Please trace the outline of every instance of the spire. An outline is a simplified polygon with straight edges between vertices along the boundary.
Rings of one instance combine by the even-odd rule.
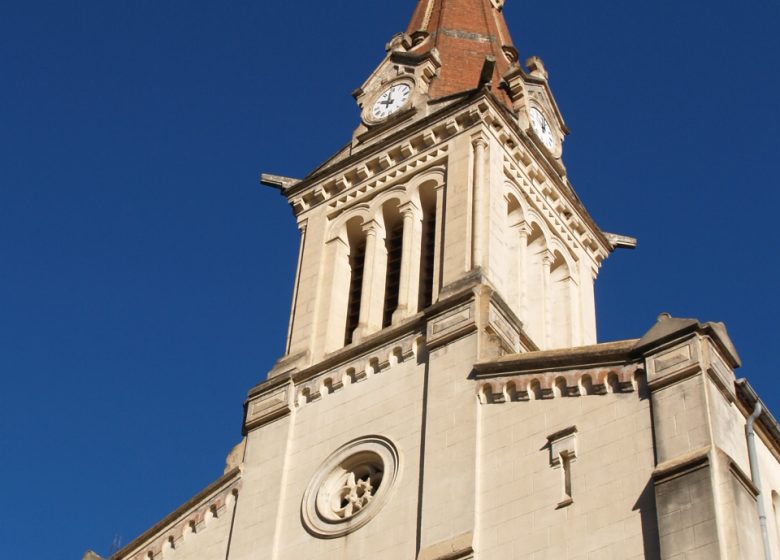
[[[414,46],[412,52],[422,54],[436,48],[442,63],[440,74],[432,81],[430,93],[432,98],[439,98],[475,89],[482,83],[491,82],[496,95],[509,105],[509,96],[499,88],[501,78],[509,69],[517,64],[518,56],[514,47],[502,11],[505,0],[419,0],[407,31],[412,38]],[[494,66],[486,65],[486,59],[495,61]]]

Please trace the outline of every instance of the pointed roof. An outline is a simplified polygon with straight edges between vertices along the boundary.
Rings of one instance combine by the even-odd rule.
[[[494,93],[507,105],[512,106],[508,95],[499,88],[502,76],[511,68],[517,65],[518,56],[511,39],[503,14],[504,0],[419,0],[407,30],[413,41],[412,53],[423,54],[436,48],[442,63],[439,75],[432,82],[430,92],[433,99],[473,90],[479,86],[487,56],[496,61],[492,73],[492,85]]]

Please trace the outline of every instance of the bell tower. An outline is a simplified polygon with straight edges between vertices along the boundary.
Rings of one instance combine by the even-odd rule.
[[[577,346],[596,343],[593,285],[601,263],[617,245],[631,245],[632,240],[603,233],[585,210],[569,181],[562,160],[564,138],[568,131],[549,84],[547,70],[539,57],[531,57],[522,66],[503,17],[503,2],[494,0],[420,0],[406,31],[393,37],[386,46],[386,57],[354,94],[361,116],[350,143],[301,181],[263,174],[262,182],[279,188],[292,206],[301,231],[301,248],[287,351],[275,373],[294,367],[308,367],[343,348],[363,343],[387,329],[395,328],[440,303],[457,287],[470,283],[490,293],[501,328],[487,321],[479,328],[497,343],[491,352],[502,353]]]
[[[614,249],[635,247],[635,239],[601,232],[576,195],[563,164],[563,143],[568,131],[551,89],[548,71],[537,56],[521,61],[505,23],[502,0],[419,0],[407,30],[391,38],[382,61],[354,93],[359,115],[349,143],[303,179],[264,174],[261,181],[278,189],[291,205],[302,236],[286,348],[266,379],[250,390],[244,405],[243,442],[229,455],[224,475],[118,553],[111,560],[248,560],[252,559],[495,560],[542,558],[758,558],[762,547],[756,505],[773,506],[747,472],[770,472],[773,485],[780,480],[780,428],[748,385],[733,376],[741,362],[722,324],[662,316],[643,338],[597,344],[593,286],[601,264]],[[761,440],[757,455],[739,444],[742,428]]]

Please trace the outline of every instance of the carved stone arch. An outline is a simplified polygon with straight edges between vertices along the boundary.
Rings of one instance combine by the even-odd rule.
[[[388,361],[393,365],[402,363],[404,359],[403,356],[403,349],[400,345],[396,345],[398,346],[393,347],[388,357]]]
[[[562,257],[566,260],[567,265],[571,271],[575,271],[578,269],[577,264],[579,257],[573,249],[564,243],[557,236],[553,235],[549,238],[549,247],[552,252],[560,252]]]
[[[227,507],[235,507],[238,498],[239,492],[239,488],[234,486],[226,496],[225,501]]]
[[[572,264],[566,257],[565,253],[561,251],[558,243],[554,242],[550,248],[552,260],[551,269],[551,279],[555,282],[563,281],[569,279],[576,281],[574,271],[576,270],[572,265]]]
[[[419,205],[419,195],[420,189],[429,186],[437,187],[445,184],[446,180],[446,173],[444,167],[439,166],[432,168],[412,177],[407,186],[407,191],[411,200],[415,200]]]
[[[646,372],[641,367],[635,371],[631,377],[631,381],[634,387],[634,390],[638,392],[643,399],[647,397],[647,379]]]
[[[526,222],[526,211],[521,201],[521,198],[515,193],[510,191],[506,191],[504,197],[506,201],[507,211],[507,226],[510,228],[518,227]]]
[[[519,395],[518,384],[515,380],[511,380],[507,382],[504,388],[505,400],[509,402],[519,400]]]
[[[608,393],[621,393],[620,379],[618,373],[611,371],[606,375],[605,383]]]
[[[164,543],[163,541],[163,546],[165,550],[171,551],[175,550],[176,546],[176,537],[172,534],[168,534],[165,538]]]
[[[535,400],[543,400],[543,395],[542,384],[538,378],[534,378],[529,381],[527,387],[527,391],[530,399]]]
[[[482,404],[494,404],[504,402],[504,388],[499,382],[485,382],[480,389],[479,397]]]
[[[552,228],[547,219],[534,208],[530,206],[526,211],[526,220],[530,227],[536,226],[540,228],[544,235],[547,246],[551,251],[558,250],[566,257],[571,270],[575,270],[575,263],[580,259],[574,250],[561,241],[559,236],[556,231]]]
[[[297,406],[303,406],[308,403],[311,396],[311,389],[308,387],[304,387],[299,390],[297,401]]]
[[[530,231],[531,230],[535,229],[542,233],[544,240],[545,247],[549,247],[549,242],[553,237],[546,222],[542,216],[536,212],[533,208],[529,208],[525,213],[526,223]]]
[[[568,383],[565,377],[559,376],[555,378],[553,385],[553,390],[556,397],[568,397]]]
[[[371,217],[371,207],[367,204],[360,204],[342,213],[333,220],[329,226],[328,232],[326,236],[326,241],[331,241],[339,237],[346,242],[346,229],[347,223],[359,218],[361,223],[365,224],[369,222]]]
[[[503,195],[506,200],[510,196],[515,198],[522,210],[523,215],[525,216],[531,208],[527,193],[515,182],[509,178],[504,181],[504,188]]]
[[[489,383],[485,383],[481,385],[480,384],[477,394],[478,401],[482,404],[489,404],[492,400],[492,388]]]
[[[526,221],[527,227],[524,237],[523,256],[520,268],[525,270],[521,272],[522,288],[520,311],[519,316],[532,340],[541,348],[545,348],[546,314],[546,297],[545,292],[548,282],[546,268],[546,261],[548,254],[548,237],[542,222],[530,211]]]
[[[510,194],[514,195],[516,198],[520,199],[522,196],[522,190],[516,182],[510,177],[505,177],[503,185],[504,189],[504,198]]]
[[[383,207],[394,199],[399,207],[410,201],[409,194],[406,185],[398,185],[382,193],[373,199],[370,203],[369,213],[372,218],[376,219],[381,216]]]
[[[581,395],[594,395],[595,393],[594,385],[592,375],[585,373],[581,378],[579,382],[580,390]]]

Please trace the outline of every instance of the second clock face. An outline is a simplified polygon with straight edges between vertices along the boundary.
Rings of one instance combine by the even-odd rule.
[[[400,83],[392,86],[382,93],[373,106],[371,113],[375,119],[383,119],[393,114],[403,107],[409,99],[411,92],[411,88],[409,84],[405,83]]]
[[[552,149],[555,142],[552,129],[543,114],[537,108],[531,108],[530,113],[530,117],[533,130],[547,148]]]

